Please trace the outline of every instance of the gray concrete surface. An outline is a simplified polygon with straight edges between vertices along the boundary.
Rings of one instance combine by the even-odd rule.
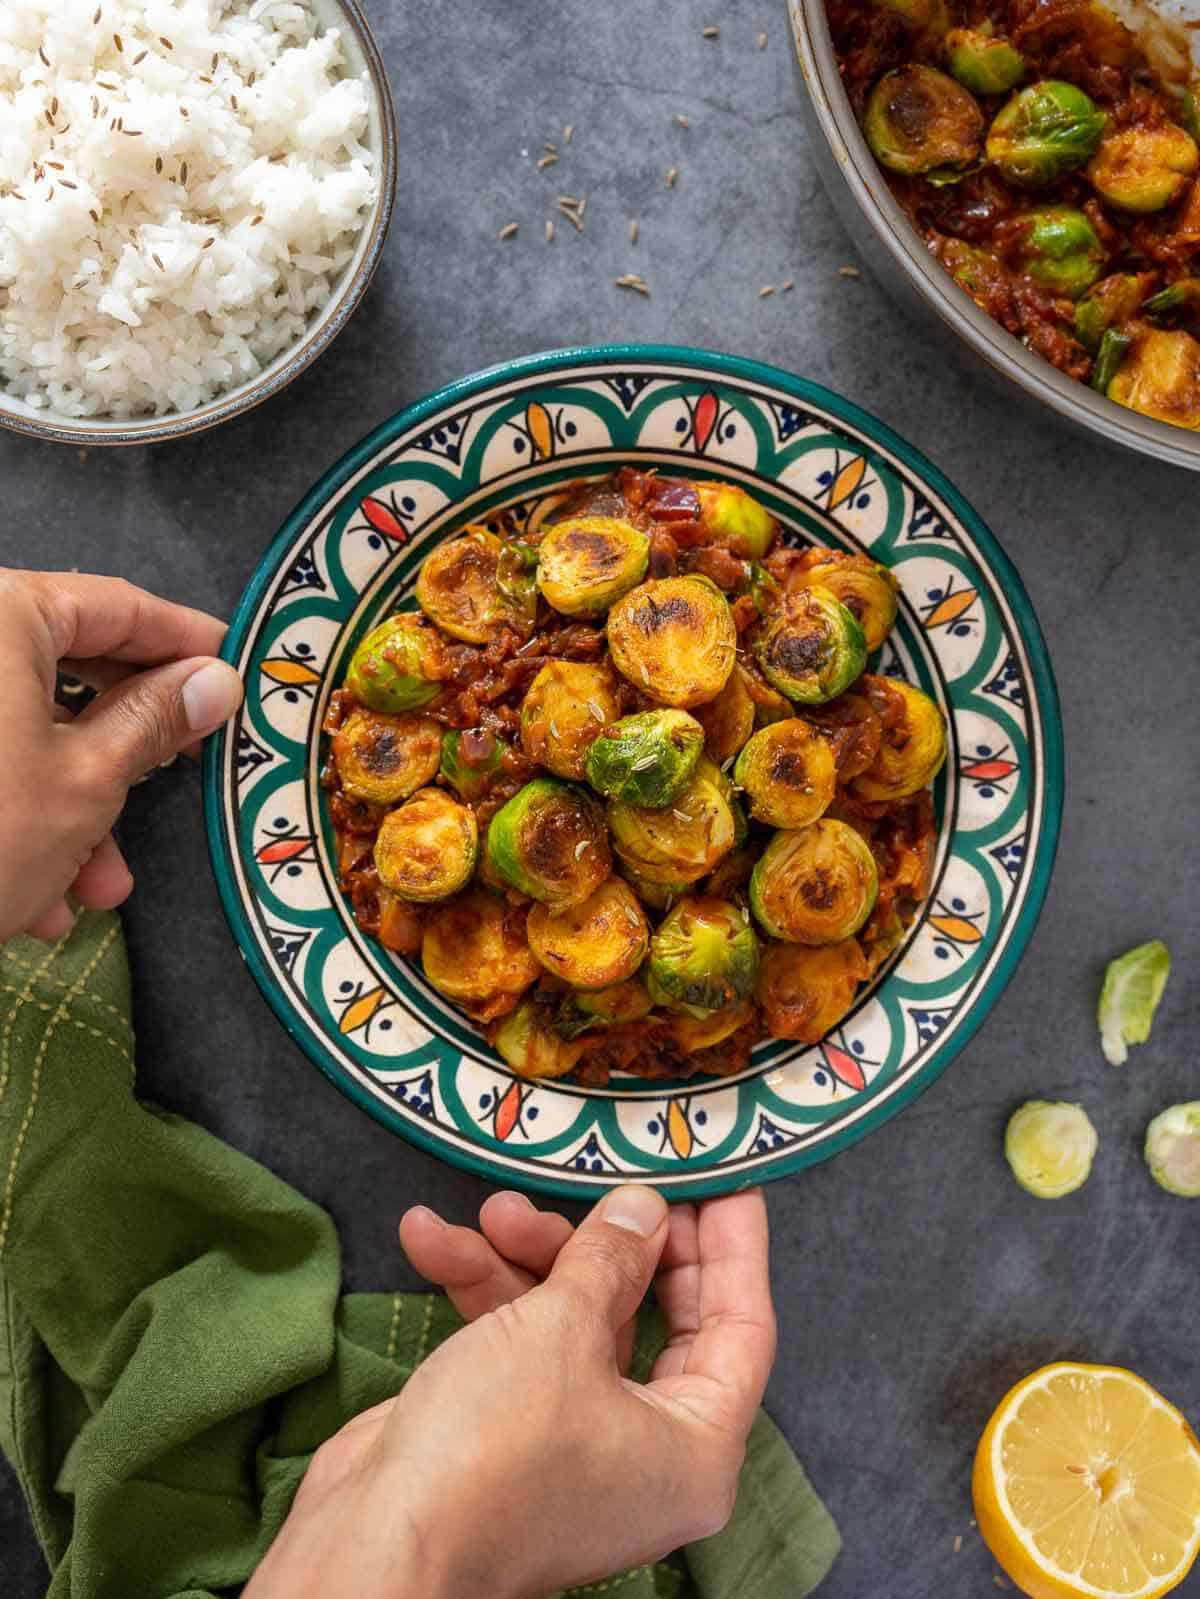
[[[383,269],[357,319],[325,359],[280,399],[219,433],[150,452],[80,454],[0,437],[0,555],[11,563],[100,569],[227,615],[276,526],[317,474],[388,413],[459,374],[540,348],[616,338],[673,340],[773,360],[841,391],[910,437],[972,497],[1023,573],[1048,637],[1062,695],[1069,757],[1066,820],[1054,884],[1033,945],[991,1020],[954,1067],[908,1112],[834,1161],[770,1190],[781,1350],[767,1401],[841,1523],[846,1545],[823,1599],[985,1599],[994,1567],[970,1528],[970,1454],[989,1411],[1011,1381],[1052,1357],[1081,1357],[1133,1365],[1196,1417],[1200,1409],[1200,1207],[1161,1194],[1141,1167],[1140,1138],[1150,1115],[1172,1100],[1200,1097],[1196,832],[1200,664],[1194,608],[1200,577],[1196,478],[1094,445],[986,390],[975,371],[948,369],[872,281],[838,275],[854,257],[818,185],[800,121],[783,8],[776,0],[662,0],[404,4],[367,0],[393,75],[404,149],[396,219]],[[397,1214],[418,1200],[470,1221],[486,1186],[398,1142],[341,1098],[288,1043],[244,972],[221,919],[204,849],[196,771],[177,768],[134,792],[121,832],[139,884],[128,909],[143,1091],[258,1157],[333,1211],[343,1232],[347,1282],[359,1288],[414,1285],[394,1241]],[[1011,1182],[1000,1149],[1007,1112],[1032,1095],[1084,1101],[1102,1136],[1095,1173],[1084,1191],[1059,1203],[1036,1203]],[[1177,964],[1151,1041],[1118,1073],[1100,1059],[1092,1012],[1105,959],[1151,935],[1168,939]],[[9,1599],[41,1593],[46,1578],[10,1476],[0,1477],[0,1590]],[[550,198],[587,192],[586,231],[542,239]],[[577,131],[559,166],[539,174],[532,160],[570,122]],[[611,278],[634,268],[651,284],[648,301],[611,287]],[[760,300],[759,286],[792,278],[795,291]],[[495,240],[508,220],[522,224],[514,241]],[[642,221],[637,249],[627,243],[629,217]]]

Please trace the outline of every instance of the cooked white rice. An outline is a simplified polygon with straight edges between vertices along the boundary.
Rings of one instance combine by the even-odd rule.
[[[300,338],[346,264],[377,191],[372,157],[362,143],[369,109],[366,83],[346,74],[338,32],[321,33],[307,4],[280,0],[0,0],[0,383],[28,404],[74,417],[189,411],[250,378]]]

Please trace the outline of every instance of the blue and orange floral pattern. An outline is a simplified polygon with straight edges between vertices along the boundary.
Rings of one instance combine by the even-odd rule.
[[[393,420],[338,466],[290,519],[258,570],[225,647],[248,685],[243,711],[207,752],[206,799],[213,856],[223,900],[245,956],[267,997],[310,1057],[369,1113],[419,1144],[502,1182],[581,1197],[630,1178],[658,1183],[671,1196],[694,1197],[785,1174],[840,1149],[899,1109],[948,1063],[993,1002],[1028,935],[1044,892],[1057,833],[1062,784],[1057,702],[1040,635],[1017,577],[973,513],[927,463],[868,417],[819,388],[755,364],[681,351],[632,349],[543,356],[467,382]],[[568,1081],[524,1082],[513,1076],[468,1021],[425,983],[419,968],[383,950],[357,928],[339,893],[319,778],[322,716],[358,639],[409,594],[428,548],[459,524],[509,510],[535,523],[566,485],[630,461],[691,477],[727,477],[764,499],[793,539],[871,553],[891,566],[901,584],[901,618],[878,666],[932,692],[949,717],[951,755],[935,793],[940,825],[935,890],[908,937],[832,1036],[813,1047],[767,1040],[741,1078],[672,1084],[616,1078],[602,1091]]]

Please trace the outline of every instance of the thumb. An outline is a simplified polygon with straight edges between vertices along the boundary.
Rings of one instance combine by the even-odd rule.
[[[667,1238],[668,1207],[658,1191],[641,1185],[627,1185],[614,1189],[593,1210],[560,1250],[547,1282],[550,1287],[566,1291],[585,1303],[613,1334],[634,1315],[651,1282]]]
[[[127,787],[138,778],[218,728],[234,714],[241,702],[243,687],[235,668],[217,659],[195,658],[137,673],[100,695],[75,720],[71,734],[89,741],[99,768],[119,786]]]

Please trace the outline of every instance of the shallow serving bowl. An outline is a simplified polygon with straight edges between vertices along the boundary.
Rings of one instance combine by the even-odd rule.
[[[999,385],[1017,390],[1070,423],[1111,442],[1178,465],[1200,471],[1200,434],[1154,420],[1124,408],[1060,373],[981,311],[932,255],[894,198],[859,128],[842,85],[822,0],[787,0],[803,86],[800,97],[817,164],[834,208],[878,280],[901,304],[940,335],[947,346],[967,347],[981,358]]]
[[[0,389],[0,425],[42,439],[85,446],[153,444],[207,430],[249,410],[283,389],[326,350],[352,317],[379,263],[392,214],[396,179],[396,129],[395,114],[384,63],[358,0],[307,0],[323,28],[339,28],[349,70],[367,79],[370,104],[368,127],[363,140],[375,157],[380,190],[374,206],[365,219],[354,253],[335,284],[329,301],[310,322],[303,338],[268,364],[259,374],[193,411],[135,418],[75,418],[32,407]]]
[[[249,968],[280,1020],[316,1065],[376,1120],[451,1161],[509,1184],[583,1198],[630,1177],[659,1184],[673,1197],[693,1197],[783,1175],[836,1152],[891,1116],[943,1071],[993,1006],[1030,934],[1049,880],[1062,800],[1062,749],[1056,693],[1041,634],[1018,576],[978,516],[929,463],[880,423],[817,385],[756,363],[682,348],[623,346],[566,351],[508,364],[452,385],[387,422],[331,470],[287,520],[258,567],[234,618],[224,652],[246,678],[245,708],[206,751],[205,796],[211,854],[224,907]],[[741,1077],[662,1083],[616,1077],[605,1089],[518,1079],[418,971],[359,931],[337,888],[330,827],[319,782],[322,717],[359,638],[407,593],[430,546],[467,521],[509,506],[531,514],[563,485],[629,464],[743,484],[780,518],[790,538],[851,550],[865,549],[891,566],[902,586],[901,616],[878,669],[912,678],[940,700],[950,723],[950,758],[934,792],[940,830],[934,891],[903,945],[828,1040],[816,1047],[767,1040]]]

